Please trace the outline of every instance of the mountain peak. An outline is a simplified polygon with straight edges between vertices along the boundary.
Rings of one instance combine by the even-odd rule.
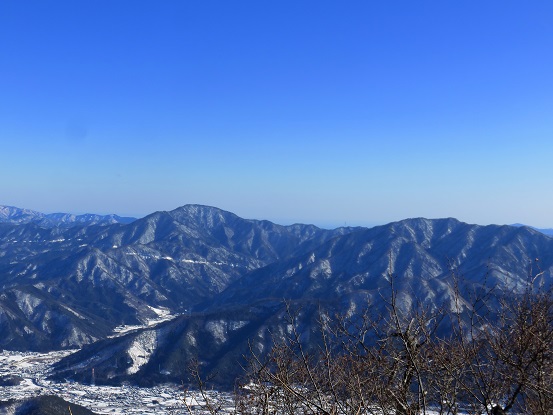
[[[28,209],[24,209],[12,206],[0,205],[0,222],[28,223],[29,222],[42,219],[45,215],[45,214],[35,211]]]
[[[188,223],[191,221],[197,225],[206,226],[210,228],[225,223],[237,220],[245,220],[230,212],[222,210],[218,208],[210,206],[195,204],[187,204],[168,212],[176,221],[183,223]]]

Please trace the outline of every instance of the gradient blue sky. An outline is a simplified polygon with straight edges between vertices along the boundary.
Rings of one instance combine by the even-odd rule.
[[[199,0],[195,1],[42,1],[1,0],[0,9],[0,203],[49,212],[90,212],[140,216],[190,203],[213,205],[249,218],[267,219],[280,223],[307,222],[325,226],[378,224],[410,217],[452,217],[478,224],[521,222],[541,227],[553,227],[553,1],[324,1]]]

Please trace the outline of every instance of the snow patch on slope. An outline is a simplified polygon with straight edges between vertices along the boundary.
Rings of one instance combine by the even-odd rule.
[[[25,317],[31,318],[34,314],[37,308],[44,301],[30,294],[22,292],[17,290],[14,293],[16,297],[16,302],[21,311],[27,316]]]
[[[158,334],[156,330],[151,330],[149,331],[145,331],[137,335],[131,344],[127,352],[132,360],[132,366],[127,369],[127,374],[131,375],[137,373],[143,365],[147,363],[154,352],[157,346]]]
[[[220,344],[228,341],[227,334],[232,331],[238,330],[247,325],[250,321],[236,320],[232,320],[228,321],[224,320],[213,320],[206,323],[205,327],[207,331],[211,334],[216,342]]]

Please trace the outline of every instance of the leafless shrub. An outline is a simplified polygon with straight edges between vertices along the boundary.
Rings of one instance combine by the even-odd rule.
[[[457,289],[456,300],[464,306],[434,309],[419,304],[407,309],[399,304],[393,279],[390,275],[390,295],[382,298],[386,305],[385,312],[374,316],[369,307],[364,314],[351,317],[330,316],[319,309],[319,341],[315,349],[302,341],[297,311],[287,304],[285,327],[289,328],[285,338],[274,336],[274,345],[267,355],[258,354],[250,347],[247,381],[237,392],[234,414],[323,414],[416,415],[433,411],[444,415],[466,413],[497,415],[508,413],[536,415],[551,415],[553,410],[553,299],[551,291],[536,292],[530,288],[522,295],[494,300],[492,290],[483,291],[471,301],[461,298]],[[220,405],[209,404],[205,409],[213,415],[220,412]],[[444,325],[448,325],[447,334],[437,335]]]

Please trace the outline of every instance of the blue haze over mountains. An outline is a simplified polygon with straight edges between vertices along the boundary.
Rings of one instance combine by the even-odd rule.
[[[0,347],[15,350],[47,350],[79,347],[83,349],[60,362],[55,376],[88,382],[92,366],[98,383],[117,383],[128,381],[146,384],[186,379],[187,360],[198,357],[206,373],[220,373],[221,382],[230,383],[238,373],[240,361],[250,345],[258,352],[269,350],[274,333],[284,333],[284,300],[301,311],[298,324],[306,338],[314,334],[317,311],[321,308],[338,313],[357,313],[370,304],[376,310],[383,306],[380,295],[390,289],[389,276],[394,275],[401,305],[406,309],[419,300],[429,307],[452,307],[457,275],[462,299],[468,301],[471,294],[488,286],[507,294],[523,291],[537,274],[534,284],[550,287],[553,273],[553,239],[527,226],[470,225],[454,219],[409,219],[368,229],[347,227],[329,230],[310,225],[281,226],[264,220],[248,220],[213,207],[187,205],[168,212],[157,212],[140,219],[95,215],[45,214],[11,207],[0,207]],[[160,325],[139,329],[111,339],[115,326],[142,324],[157,316],[151,307],[169,309],[177,317]],[[143,350],[140,364],[134,363],[131,350]]]
[[[47,214],[27,209],[23,209],[11,206],[0,206],[0,223],[8,223],[17,224],[34,223],[38,225],[47,227],[52,226],[74,226],[84,224],[88,225],[97,224],[102,224],[106,225],[110,224],[121,223],[127,224],[133,222],[137,218],[127,217],[121,217],[117,215],[105,215],[87,214],[77,215],[66,213],[55,213]]]

